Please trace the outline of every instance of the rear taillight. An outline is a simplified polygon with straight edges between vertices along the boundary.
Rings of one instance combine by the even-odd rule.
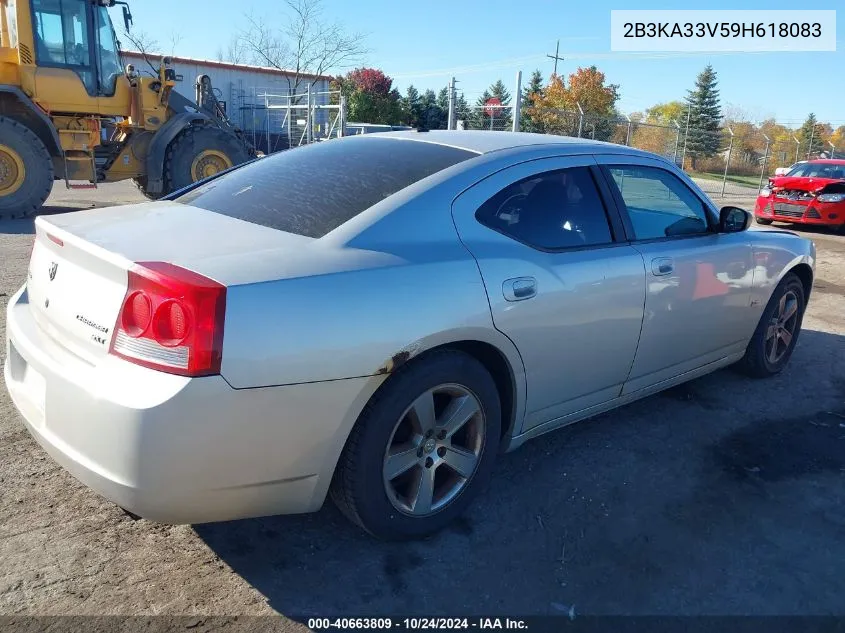
[[[226,293],[225,286],[189,270],[165,262],[142,262],[134,265],[128,272],[128,285],[111,343],[110,353],[135,363],[166,372],[189,376],[219,374],[221,365]]]

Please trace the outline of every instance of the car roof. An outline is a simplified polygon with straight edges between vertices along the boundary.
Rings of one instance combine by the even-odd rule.
[[[820,164],[845,165],[845,159],[814,159],[810,161],[800,161],[801,163]]]
[[[424,131],[411,130],[390,132],[378,135],[380,140],[393,139],[426,142],[449,146],[482,154],[508,149],[543,145],[548,146],[552,145],[559,146],[566,153],[602,152],[625,153],[643,155],[652,155],[627,146],[581,138],[544,134],[517,132],[473,130],[438,130]]]

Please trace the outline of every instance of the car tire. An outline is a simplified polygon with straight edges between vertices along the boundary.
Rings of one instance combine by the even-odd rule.
[[[788,273],[776,287],[764,311],[742,359],[739,364],[741,369],[751,377],[762,378],[773,376],[781,372],[790,359],[800,334],[806,304],[803,284],[795,273]],[[782,329],[788,329],[789,337],[788,341],[781,335]],[[792,314],[790,306],[794,304],[794,310]],[[773,353],[772,345],[776,346]]]
[[[772,220],[755,217],[755,221],[757,224],[764,225],[771,225],[773,221]]]
[[[471,356],[456,350],[434,351],[396,370],[366,406],[351,433],[336,468],[331,487],[331,497],[346,516],[373,536],[386,540],[407,540],[425,537],[442,529],[466,509],[475,495],[488,483],[500,444],[501,415],[499,395],[494,380],[482,364]],[[472,417],[448,438],[444,437],[450,412]],[[434,420],[432,437],[427,437],[422,419]],[[394,468],[393,456],[409,460],[413,465]],[[421,404],[426,402],[431,393],[431,417],[419,412],[430,410]],[[432,482],[430,498],[420,491],[429,490],[425,482]],[[449,463],[460,463],[463,476]],[[388,474],[389,468],[400,473],[395,478]],[[465,461],[470,454],[475,462]]]

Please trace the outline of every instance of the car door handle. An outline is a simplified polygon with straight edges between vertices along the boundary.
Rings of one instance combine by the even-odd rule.
[[[656,276],[663,276],[668,275],[674,272],[674,261],[670,258],[663,257],[661,258],[654,258],[652,261],[652,273]]]
[[[534,297],[537,293],[537,282],[535,278],[531,277],[521,277],[504,280],[502,289],[504,296],[507,301],[520,301]]]

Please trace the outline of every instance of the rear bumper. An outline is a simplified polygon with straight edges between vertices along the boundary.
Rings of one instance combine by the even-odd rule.
[[[220,375],[193,379],[153,371],[109,356],[94,366],[71,354],[46,335],[31,318],[24,288],[11,298],[7,314],[7,358],[3,369],[7,387],[31,434],[57,462],[83,483],[111,501],[143,517],[169,523],[195,523],[317,510],[323,503],[339,452],[357,415],[373,389],[368,378],[255,389],[232,389]]]
[[[759,197],[755,205],[754,214],[756,218],[767,220],[809,225],[834,226],[845,224],[845,203],[820,203],[815,201],[801,202],[779,199],[772,197],[765,198]],[[779,211],[774,208],[775,203],[788,204],[792,207],[788,212]]]

